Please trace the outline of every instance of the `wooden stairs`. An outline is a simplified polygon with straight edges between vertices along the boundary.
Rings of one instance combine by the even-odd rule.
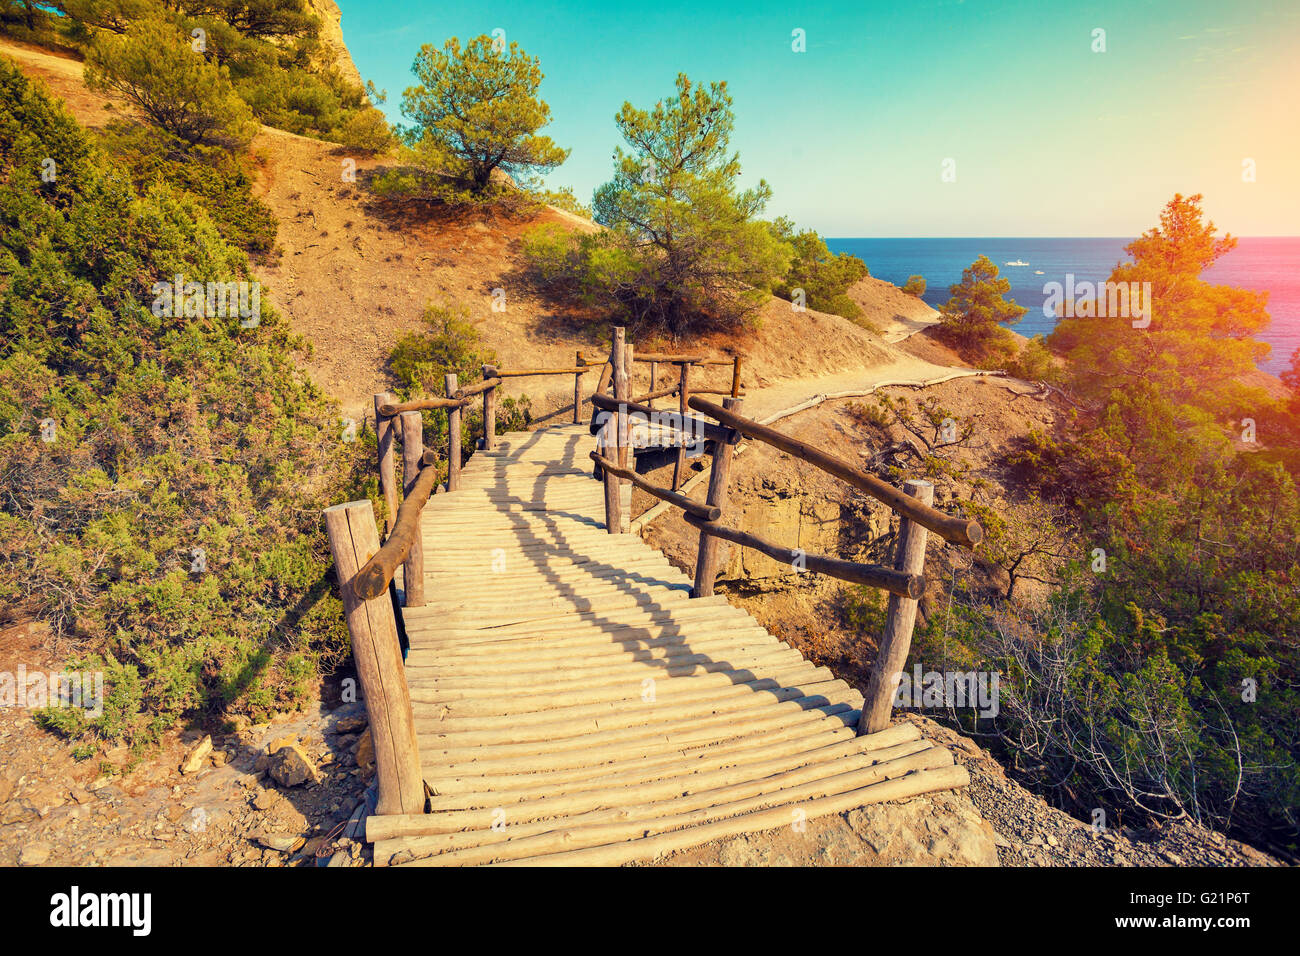
[[[462,470],[462,488],[430,498],[422,515],[427,605],[404,610],[410,646],[406,671],[430,813],[370,817],[367,827],[377,864],[442,865],[488,864],[563,865],[618,864],[643,860],[728,836],[782,827],[876,802],[965,785],[969,778],[947,750],[920,738],[915,726],[901,723],[874,735],[855,735],[863,696],[762,629],[752,617],[718,597],[690,599],[690,580],[635,535],[606,533],[602,484],[592,479],[588,454],[596,444],[585,425],[564,425],[502,436],[496,449],[476,453]]]

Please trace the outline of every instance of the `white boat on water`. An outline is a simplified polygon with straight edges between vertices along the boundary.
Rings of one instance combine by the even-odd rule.
[[[1035,270],[1034,273],[1036,275],[1041,275],[1045,274],[1043,270]]]
[[[1029,265],[1029,263],[1018,259],[1014,261],[1008,261],[1004,263],[1007,266],[1024,267]]]

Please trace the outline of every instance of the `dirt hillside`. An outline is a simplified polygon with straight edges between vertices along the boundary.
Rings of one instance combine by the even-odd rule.
[[[556,310],[531,288],[523,274],[520,236],[542,222],[569,228],[596,228],[561,210],[545,208],[537,215],[511,217],[486,211],[468,215],[398,208],[376,199],[365,186],[367,178],[390,161],[351,154],[335,145],[264,127],[252,144],[259,194],[279,220],[279,256],[254,266],[265,286],[262,299],[281,311],[315,347],[307,366],[317,383],[341,401],[346,415],[364,414],[374,393],[392,384],[385,359],[399,335],[421,328],[420,317],[427,304],[464,304],[503,366],[570,366],[577,349],[599,354],[603,345],[589,327]],[[692,342],[691,347],[745,355],[748,385],[757,386],[874,368],[902,358],[888,341],[842,318],[813,311],[795,312],[787,301],[773,299],[759,312],[756,331]],[[126,106],[85,90],[79,61],[0,40],[0,50],[65,100],[80,122],[97,128],[125,113]],[[880,280],[865,280],[854,287],[853,298],[892,332],[903,319],[923,320],[928,307]],[[560,378],[511,382],[511,393],[528,392],[538,413],[571,401],[571,381]],[[505,290],[505,311],[493,311],[493,289]],[[717,368],[706,381],[720,385],[729,373]],[[648,368],[638,367],[639,382],[648,385]]]

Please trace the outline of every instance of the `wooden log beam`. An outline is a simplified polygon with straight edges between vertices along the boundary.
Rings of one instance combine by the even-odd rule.
[[[680,367],[678,387],[679,407],[679,412],[684,422],[688,411],[689,389],[689,364],[682,364]],[[684,442],[678,446],[674,464],[671,486],[672,490],[676,492],[680,489],[684,478],[686,466],[686,448]]]
[[[483,380],[474,384],[459,389],[454,397],[458,399],[463,399],[490,391],[501,385],[502,379],[494,369],[491,376],[485,375]],[[491,366],[484,366],[485,370]]]
[[[576,372],[574,379],[574,399],[572,421],[574,424],[578,424],[580,420],[581,396],[581,376],[582,372]],[[585,365],[580,351],[575,354],[575,365],[585,371]]]
[[[656,390],[630,400],[636,404],[643,404],[650,409],[654,410],[651,404],[654,400],[665,397],[678,394],[679,386],[675,385],[672,387]]]
[[[689,404],[691,408],[708,416],[752,439],[761,441],[797,457],[841,479],[951,542],[968,547],[978,545],[984,536],[979,521],[947,515],[921,502],[881,479],[855,466],[768,426],[729,412],[725,408],[701,398],[690,398]]]
[[[906,664],[918,606],[919,593],[906,595],[892,594],[888,601],[885,627],[868,684],[858,728],[859,735],[873,733],[888,727],[899,676]],[[900,525],[894,567],[900,573],[920,575],[924,567],[927,530],[919,523],[904,519]],[[933,500],[934,486],[929,481],[909,480],[904,485],[905,492],[927,506]]]
[[[462,416],[460,404],[455,408],[448,411],[448,468],[447,491],[457,491],[461,485],[462,445]],[[446,373],[444,380],[445,390],[449,396],[454,395],[458,388],[458,376],[454,373]]]
[[[722,511],[728,498],[730,469],[735,450],[735,442],[715,442],[706,497],[707,504]],[[692,598],[712,596],[718,568],[718,545],[717,538],[701,530],[697,546],[697,556],[692,591]],[[738,413],[744,403],[738,398],[727,398],[727,408]],[[695,516],[687,514],[685,518],[689,521]],[[678,477],[675,470],[674,481]],[[679,465],[681,451],[679,447]]]
[[[496,376],[500,378],[538,376],[568,374],[574,374],[581,375],[590,370],[588,366],[582,365],[572,367],[545,369],[497,370]]]
[[[383,546],[377,549],[355,576],[353,586],[360,600],[370,600],[384,593],[395,574],[397,566],[404,561],[410,549],[420,536],[420,514],[437,481],[436,469],[426,467],[421,469],[407,496],[398,509],[394,525]]]
[[[702,520],[693,515],[686,515],[685,520],[704,534],[716,537],[759,551],[776,561],[813,572],[823,574],[853,583],[866,585],[887,591],[892,595],[900,595],[914,599],[920,597],[924,586],[924,579],[920,574],[903,572],[890,567],[854,562],[805,552],[776,544],[751,534]]]
[[[668,502],[705,521],[716,521],[720,515],[720,509],[694,501],[685,496],[657,486],[648,481],[632,469],[620,467],[596,451],[592,451],[589,456],[606,472],[612,472],[616,477],[630,482],[658,499]]]
[[[393,402],[386,402],[377,410],[383,415],[393,417],[400,415],[406,412],[442,409],[457,410],[469,404],[468,399],[459,399],[452,397],[430,397],[401,403]]]
[[[421,468],[421,460],[424,451],[422,437],[422,412],[408,411],[401,414],[403,441],[403,473],[404,497],[410,497]],[[425,604],[423,543],[421,535],[416,535],[404,561],[404,606],[409,607],[420,607]]]
[[[482,447],[484,451],[490,451],[496,446],[496,417],[497,397],[496,388],[502,381],[497,375],[497,369],[490,365],[482,365],[483,382],[479,384],[483,394],[483,421],[484,433]]]
[[[617,399],[606,395],[597,394],[592,396],[592,403],[598,410],[614,413],[618,412],[622,403],[628,413],[640,415],[647,421],[657,421],[669,427],[711,440],[723,442],[736,442],[739,437],[732,429],[720,426],[699,417],[690,415],[683,416],[678,412],[652,408],[641,403],[633,402],[620,403]],[[601,426],[598,421],[593,421],[591,431],[594,435],[600,431]]]
[[[613,421],[606,420],[602,431],[596,424],[597,416],[593,416],[593,427],[601,431],[600,449],[616,461],[620,458],[620,442],[625,436],[625,425],[627,414],[625,406],[629,393],[629,380],[624,364],[626,356],[625,347],[625,327],[614,327],[609,366],[615,390],[615,397],[610,400],[610,407],[603,404],[607,397],[599,394],[593,395],[593,405],[606,411],[612,411],[616,417]],[[614,474],[607,472],[602,474],[607,534],[618,534],[622,532],[621,500],[618,479]]]
[[[376,413],[377,461],[381,489],[386,505],[385,534],[391,533],[398,506],[398,497],[395,468],[395,445],[398,423],[392,414],[384,412],[384,407],[394,405],[396,396],[387,391],[373,395]]]
[[[352,585],[362,562],[380,548],[371,503],[367,500],[333,506],[324,511],[324,519],[334,557],[346,621],[350,632],[358,677],[367,710],[374,747],[378,785],[378,814],[422,814],[425,808],[425,791],[414,721],[392,606],[385,585],[373,599],[360,599]]]
[[[672,364],[699,364],[707,361],[707,356],[700,354],[677,354],[655,353],[646,353],[638,357],[637,361]]]

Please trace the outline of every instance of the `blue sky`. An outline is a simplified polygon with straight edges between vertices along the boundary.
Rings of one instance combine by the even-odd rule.
[[[642,108],[671,93],[679,70],[697,81],[727,80],[737,118],[734,139],[748,183],[764,177],[775,190],[770,210],[829,236],[1127,236],[1153,225],[1161,206],[1176,192],[1205,194],[1205,210],[1220,227],[1239,235],[1300,235],[1300,127],[1295,118],[1300,82],[1300,5],[1293,0],[1237,3],[1161,0],[1077,4],[964,0],[880,3],[688,3],[666,0],[648,9],[600,2],[403,3],[386,0],[340,0],[345,39],[362,75],[390,93],[385,112],[400,121],[401,92],[414,81],[409,68],[421,44],[503,30],[540,62],[553,121],[546,131],[573,154],[548,180],[552,186],[570,186],[584,202],[610,174],[618,135],[612,119],[625,99]],[[792,52],[791,33],[805,30],[807,52]],[[1106,52],[1093,52],[1096,28],[1105,29]],[[956,181],[941,181],[946,159],[955,161]],[[1243,182],[1244,160],[1254,161],[1255,182]]]

